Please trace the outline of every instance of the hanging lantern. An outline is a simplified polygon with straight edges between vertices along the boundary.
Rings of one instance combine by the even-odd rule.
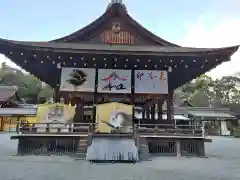
[[[172,72],[172,67],[170,65],[168,68],[168,72]]]
[[[61,63],[57,63],[57,68],[60,69],[61,69]]]

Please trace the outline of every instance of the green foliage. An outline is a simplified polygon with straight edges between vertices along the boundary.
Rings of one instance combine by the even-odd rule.
[[[206,75],[203,75],[192,81],[187,83],[181,87],[176,90],[175,91],[175,99],[181,99],[182,101],[185,100],[189,101],[193,106],[213,106],[217,104],[221,104],[240,103],[240,92],[238,88],[237,87],[240,83],[240,78],[239,78],[235,76],[225,76],[220,79],[214,80],[210,77]]]
[[[8,66],[7,66],[5,62],[4,61],[1,65],[0,70],[0,84],[3,85],[14,85],[18,87],[18,93],[22,99],[23,98],[27,103],[29,101],[33,103],[37,103],[36,102],[39,98],[47,100],[53,96],[53,89],[47,85],[43,84],[40,80],[30,74],[24,73],[20,70],[12,68]]]

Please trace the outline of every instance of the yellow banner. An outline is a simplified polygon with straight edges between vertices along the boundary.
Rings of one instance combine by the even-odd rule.
[[[50,123],[68,123],[72,122],[73,119],[75,114],[75,107],[73,106],[57,103],[53,103],[51,104],[43,104],[38,106],[37,115],[37,122]]]
[[[132,132],[133,121],[132,120],[132,112],[133,106],[120,103],[112,102],[111,103],[107,103],[98,105],[96,105],[96,121],[97,125],[96,132],[109,133],[114,131],[116,132],[125,133]]]

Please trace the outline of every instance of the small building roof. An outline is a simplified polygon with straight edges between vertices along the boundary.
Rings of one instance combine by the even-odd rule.
[[[203,120],[224,120],[235,119],[236,117],[230,114],[224,112],[218,111],[188,111],[188,113],[189,115],[194,117],[195,118]]]
[[[36,116],[37,112],[37,108],[0,108],[0,116]]]

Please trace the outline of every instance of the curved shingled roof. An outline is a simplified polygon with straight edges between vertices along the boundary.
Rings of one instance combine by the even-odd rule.
[[[186,55],[190,56],[215,55],[223,53],[227,53],[231,55],[237,51],[239,46],[234,46],[218,48],[201,48],[183,47],[161,46],[155,46],[151,45],[145,46],[138,46],[118,45],[114,45],[114,46],[106,44],[91,44],[64,42],[36,42],[26,41],[28,42],[22,41],[14,41],[2,39],[0,37],[0,46],[2,45],[12,47],[21,48],[29,50],[38,50],[58,52],[82,53],[87,52],[96,52],[100,54],[108,52],[108,54],[116,54],[114,53],[123,54],[134,54],[139,55],[144,54],[171,56],[182,56]]]
[[[88,25],[77,31],[67,36],[59,38],[51,41],[56,42],[72,42],[76,40],[74,39],[82,40],[86,39],[89,35],[100,27],[103,23],[107,21],[113,17],[119,17],[120,19],[124,19],[127,22],[143,36],[154,42],[159,45],[164,46],[180,47],[180,46],[167,41],[157,36],[145,28],[141,25],[129,15],[127,11],[125,6],[123,4],[115,2],[116,3],[110,3],[110,4],[106,11],[98,18],[94,21]]]
[[[59,78],[61,75],[61,65],[68,67],[106,68],[106,64],[108,68],[129,69],[163,69],[170,67],[174,69],[169,75],[169,79],[172,90],[204,73],[215,67],[223,62],[229,61],[232,54],[237,51],[238,46],[227,47],[223,48],[197,48],[181,47],[175,44],[170,43],[148,31],[128,15],[126,8],[123,4],[114,2],[110,4],[105,13],[91,24],[72,34],[52,41],[38,42],[16,41],[0,39],[0,53],[5,55],[18,65],[30,73],[34,75],[54,88],[58,86],[60,82]],[[142,45],[115,45],[86,43],[86,40],[90,39],[97,31],[103,23],[114,18],[118,17],[129,25],[131,29],[149,43]],[[118,63],[113,66],[113,57],[118,56],[124,63]]]

